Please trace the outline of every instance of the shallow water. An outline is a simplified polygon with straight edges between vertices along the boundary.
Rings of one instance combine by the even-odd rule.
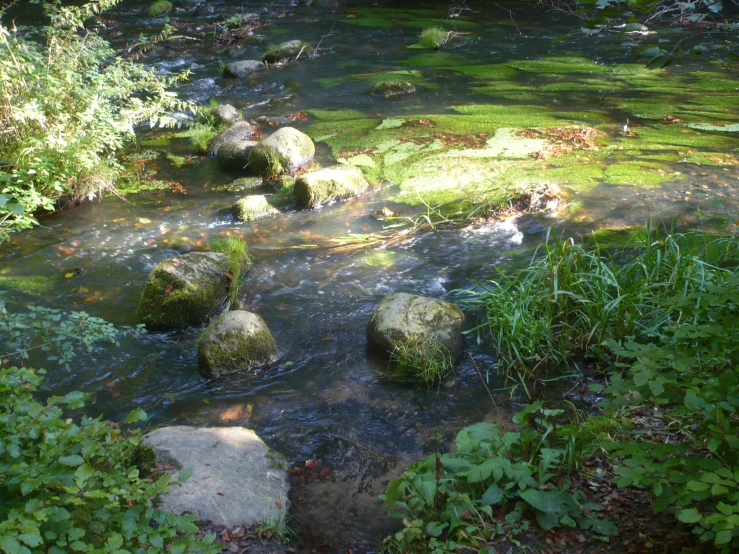
[[[494,406],[479,380],[492,361],[491,354],[470,335],[465,340],[465,355],[453,376],[433,391],[385,382],[381,376],[387,362],[367,354],[365,324],[384,294],[401,291],[450,299],[450,292],[492,277],[494,267],[519,257],[518,251],[538,245],[550,225],[576,235],[603,226],[643,222],[648,212],[687,221],[698,205],[683,200],[695,183],[731,199],[737,179],[736,166],[694,169],[689,179],[648,190],[601,185],[578,195],[587,215],[571,221],[565,211],[536,217],[527,216],[474,229],[435,232],[399,246],[342,253],[327,247],[329,239],[383,230],[372,214],[386,205],[412,216],[418,209],[387,203],[394,186],[316,211],[286,213],[273,219],[247,224],[237,223],[227,209],[241,195],[213,190],[235,176],[218,170],[214,159],[195,159],[177,169],[162,156],[151,164],[160,178],[179,182],[187,193],[147,192],[132,196],[125,202],[112,196],[42,220],[42,227],[16,236],[0,249],[0,276],[42,276],[49,287],[38,294],[10,293],[12,307],[28,302],[69,310],[83,310],[119,325],[136,325],[135,310],[148,273],[160,260],[180,252],[203,249],[213,236],[236,235],[246,238],[255,262],[238,296],[244,305],[264,318],[279,344],[282,358],[266,373],[206,379],[198,374],[195,342],[200,328],[124,339],[119,348],[101,347],[91,356],[80,356],[72,372],[50,371],[48,384],[55,390],[79,389],[95,394],[90,410],[116,420],[136,406],[149,412],[152,424],[247,425],[294,463],[316,457],[334,469],[333,480],[293,488],[295,525],[306,542],[305,550],[368,552],[393,526],[376,498],[386,481],[421,454],[448,447],[449,438],[462,426],[483,419],[504,423],[512,403],[507,393],[497,394]],[[297,38],[321,45],[323,55],[241,81],[220,78],[218,62],[260,57],[265,43],[246,45],[240,50],[216,48],[209,42],[164,46],[141,58],[162,73],[192,70],[191,80],[180,88],[182,97],[201,103],[213,98],[247,108],[246,116],[281,115],[321,108],[353,109],[382,118],[404,114],[443,113],[456,104],[490,103],[489,96],[470,90],[470,79],[446,71],[424,70],[425,85],[415,94],[392,102],[368,95],[366,82],[326,82],[353,73],[403,68],[402,61],[425,51],[407,49],[420,30],[418,16],[445,18],[447,4],[413,4],[426,12],[403,12],[405,3],[398,3],[393,28],[354,24],[346,15],[365,14],[371,3],[334,4],[321,1],[314,7],[219,0],[175,11],[171,21],[182,33],[238,13],[253,13],[268,25],[258,30],[268,43]],[[473,6],[479,12],[459,18],[474,32],[465,46],[441,53],[453,63],[496,63],[517,59],[536,59],[549,53],[573,53],[611,64],[634,60],[615,40],[551,42],[572,28],[573,22],[530,6],[516,7],[514,24],[505,10],[489,5]],[[140,32],[157,32],[163,21],[139,16],[149,4],[129,1],[104,18],[107,36],[120,48]],[[548,98],[583,112],[604,112],[597,93],[570,98]],[[187,140],[182,138],[165,150],[178,155],[188,155]],[[235,408],[250,405],[250,418],[231,420]],[[330,163],[331,152],[319,143],[317,161]],[[623,114],[613,110],[607,115],[615,126],[622,122]],[[292,124],[300,129],[309,126],[310,118]]]

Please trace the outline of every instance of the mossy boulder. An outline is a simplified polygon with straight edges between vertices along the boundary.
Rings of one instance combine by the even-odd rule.
[[[236,179],[224,188],[230,192],[238,192],[256,189],[265,185],[264,180],[260,177],[251,176],[247,177],[243,177]]]
[[[385,296],[367,324],[367,334],[370,344],[387,353],[392,353],[399,349],[403,350],[404,355],[411,358],[416,357],[420,360],[431,355],[440,357],[439,363],[445,363],[445,359],[457,360],[461,352],[462,341],[461,332],[464,316],[462,310],[453,304],[442,300],[405,293],[398,293]],[[432,344],[437,348],[428,348]]]
[[[412,83],[405,81],[388,81],[376,84],[372,90],[372,94],[388,98],[414,93],[416,91],[416,87]]]
[[[267,177],[271,177],[286,171],[290,171],[307,163],[315,154],[315,147],[313,141],[305,134],[291,127],[283,127],[260,142],[251,150],[249,157],[249,165],[252,171]]]
[[[215,137],[210,144],[209,149],[212,154],[217,155],[219,148],[225,144],[239,141],[243,141],[250,138],[254,135],[254,129],[247,121],[238,121],[222,132]]]
[[[243,310],[225,312],[213,320],[199,339],[198,348],[200,371],[204,376],[213,377],[242,370],[248,370],[271,362],[277,359],[277,347],[268,327],[259,315]]]
[[[224,67],[223,72],[223,77],[236,78],[244,78],[256,72],[265,70],[266,66],[262,61],[256,60],[245,60],[243,61],[231,62]]]
[[[242,118],[241,114],[233,105],[227,104],[219,105],[214,112],[214,116],[219,124],[231,124],[240,121]]]
[[[249,162],[249,155],[252,149],[259,142],[248,140],[241,140],[230,142],[220,145],[217,151],[216,157],[219,167],[223,169],[242,170],[246,168]]]
[[[233,206],[232,210],[236,218],[246,222],[274,216],[280,213],[279,209],[271,204],[267,197],[260,195],[251,195],[238,200]]]
[[[275,63],[281,60],[294,58],[300,54],[302,56],[311,54],[314,50],[310,44],[299,40],[294,40],[282,43],[277,46],[271,48],[264,54],[263,59],[266,62],[271,63]]]
[[[358,195],[370,187],[360,168],[352,166],[339,165],[304,174],[297,179],[294,186],[294,194],[296,202],[303,208],[315,208],[332,201],[349,198]]]
[[[163,260],[151,272],[144,289],[137,312],[138,317],[149,329],[156,330],[179,328],[203,323],[216,313],[228,293],[230,282],[227,274],[229,267],[228,259],[224,254],[208,252],[188,253]]]

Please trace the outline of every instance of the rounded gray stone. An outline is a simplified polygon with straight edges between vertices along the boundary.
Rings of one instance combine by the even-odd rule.
[[[238,121],[222,132],[214,138],[209,147],[210,153],[217,155],[219,147],[227,143],[241,141],[251,138],[254,134],[254,129],[247,121]]]
[[[249,155],[252,149],[259,142],[250,140],[241,140],[225,143],[219,146],[216,155],[219,167],[223,169],[242,170],[248,166],[249,160]]]
[[[306,56],[310,54],[314,51],[313,47],[307,43],[299,40],[292,40],[283,43],[267,51],[263,57],[263,60],[269,63],[274,63],[281,60],[293,58],[299,55]]]
[[[236,218],[246,222],[275,216],[281,213],[279,209],[271,204],[268,198],[263,195],[250,195],[238,200],[234,205],[232,210]]]
[[[252,526],[259,523],[282,521],[289,505],[288,494],[289,484],[285,457],[270,449],[253,431],[238,427],[204,428],[181,426],[172,426],[154,430],[142,437],[143,443],[153,449],[156,462],[160,467],[171,465],[176,468],[168,472],[176,479],[181,469],[192,468],[192,475],[180,485],[171,486],[171,491],[160,496],[158,506],[162,511],[177,515],[194,514],[197,520],[233,528],[238,525]]]
[[[241,113],[232,105],[228,104],[218,106],[214,113],[217,121],[220,123],[234,123],[242,119]]]
[[[369,186],[360,168],[354,166],[338,165],[301,175],[296,181],[294,187],[294,194],[296,202],[303,208],[314,208],[329,202],[353,197],[367,190]]]
[[[249,157],[249,163],[251,170],[262,175],[269,176],[292,170],[305,164],[315,155],[315,145],[307,135],[291,127],[283,127],[262,141],[253,148]]]
[[[262,61],[256,60],[246,60],[242,61],[232,62],[227,64],[223,71],[224,77],[237,78],[244,78],[256,72],[265,70],[266,66]]]

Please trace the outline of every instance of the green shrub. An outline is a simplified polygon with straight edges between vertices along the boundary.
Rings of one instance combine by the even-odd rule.
[[[553,418],[562,414],[561,410],[544,409],[541,401],[528,406],[512,418],[521,431],[502,434],[498,426],[490,423],[479,423],[462,429],[456,437],[456,451],[452,453],[434,454],[414,464],[398,478],[391,481],[382,496],[391,516],[404,519],[404,528],[386,539],[383,546],[386,552],[418,552],[438,554],[463,550],[466,546],[478,552],[494,554],[493,540],[501,536],[513,537],[529,528],[532,518],[545,530],[560,526],[579,527],[604,538],[615,533],[615,527],[609,521],[598,518],[596,512],[604,509],[600,505],[587,502],[581,491],[569,492],[568,461],[570,457],[567,445],[557,434]],[[496,517],[502,512],[506,513],[504,518]]]
[[[182,102],[169,89],[186,75],[172,78],[157,76],[152,69],[116,57],[114,50],[99,35],[85,29],[84,20],[117,4],[121,0],[103,0],[78,6],[70,6],[49,0],[42,3],[51,23],[36,33],[21,34],[0,24],[0,132],[0,241],[7,239],[8,231],[31,227],[36,221],[34,215],[40,210],[54,210],[60,202],[91,198],[112,187],[122,170],[115,157],[116,152],[135,137],[134,129],[138,124],[171,125],[176,122],[166,114],[174,110],[189,109],[189,105]]]
[[[201,541],[194,540],[193,534],[198,532],[193,516],[173,516],[149,506],[150,499],[169,490],[170,478],[163,474],[152,477],[126,462],[130,449],[140,444],[139,431],[130,431],[124,436],[118,425],[96,418],[73,416],[82,407],[87,396],[79,392],[49,397],[44,404],[33,398],[42,383],[42,372],[26,368],[0,368],[0,521],[0,550],[9,554],[39,552],[61,553],[72,551],[97,553],[134,551],[183,553],[188,552],[216,553],[221,550],[213,545],[215,537],[213,533]],[[125,419],[128,424],[146,419],[146,414],[138,408]],[[184,469],[180,477],[188,477]]]
[[[151,6],[149,12],[149,17],[153,18],[158,16],[162,14],[170,12],[172,9],[172,3],[167,0],[156,0]]]
[[[419,43],[422,47],[432,49],[439,49],[447,43],[450,36],[449,32],[439,27],[432,27],[430,28],[424,29],[420,35]]]

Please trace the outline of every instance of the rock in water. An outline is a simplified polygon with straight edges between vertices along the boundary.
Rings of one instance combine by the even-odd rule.
[[[261,71],[266,69],[266,65],[262,61],[256,60],[243,60],[245,61],[232,62],[226,65],[223,71],[223,76],[231,78],[244,78],[256,72]]]
[[[315,147],[311,139],[303,133],[291,127],[285,127],[278,130],[267,138],[258,143],[252,150],[249,157],[249,165],[252,171],[267,177],[271,177],[286,171],[290,171],[307,163],[315,154]]]
[[[363,192],[369,188],[369,184],[364,177],[361,169],[353,166],[338,165],[301,175],[295,182],[294,193],[296,202],[303,208],[314,208],[331,201],[353,197]]]
[[[384,297],[367,325],[367,333],[370,343],[390,354],[400,347],[406,356],[411,358],[411,362],[419,362],[430,356],[438,357],[441,364],[446,365],[448,360],[455,361],[459,358],[462,343],[461,330],[465,315],[456,305],[442,300],[405,293],[396,293]]]
[[[240,121],[235,123],[215,137],[209,147],[209,151],[216,156],[220,147],[227,143],[246,140],[254,135],[254,131],[251,125],[245,121]]]
[[[241,141],[228,142],[221,145],[217,150],[216,158],[220,168],[224,169],[241,170],[245,169],[248,165],[248,160],[251,149],[259,142],[247,140],[239,140]]]
[[[277,348],[273,337],[261,317],[248,311],[236,310],[224,313],[212,321],[200,338],[198,344],[199,362],[201,371],[205,376],[212,377],[241,370],[247,370],[277,360]]]
[[[269,63],[275,63],[280,60],[293,58],[299,55],[304,56],[311,54],[314,50],[312,46],[300,40],[292,40],[281,44],[268,50],[263,56],[263,60]]]
[[[138,317],[151,330],[179,328],[191,325],[198,325],[209,319],[219,309],[229,290],[228,261],[224,254],[208,252],[188,253],[163,260],[150,273],[141,298],[137,313]]]
[[[153,449],[158,466],[172,465],[176,468],[169,472],[175,479],[181,469],[192,468],[192,475],[179,486],[172,486],[170,492],[160,495],[158,509],[178,515],[189,513],[194,514],[197,520],[225,526],[230,529],[238,525],[249,526],[266,522],[282,521],[289,505],[287,465],[284,456],[270,449],[253,431],[238,427],[202,428],[182,426],[174,426],[157,429],[143,436],[143,442]]]
[[[372,93],[376,95],[386,97],[384,98],[389,98],[397,96],[410,94],[416,91],[416,87],[412,83],[404,81],[388,81],[379,83],[373,88]]]
[[[218,123],[234,123],[242,119],[240,112],[232,105],[228,104],[218,106],[214,113],[216,119]]]
[[[245,222],[274,216],[280,213],[279,209],[274,206],[269,202],[268,198],[262,195],[251,195],[238,200],[234,205],[232,209],[236,218]]]

